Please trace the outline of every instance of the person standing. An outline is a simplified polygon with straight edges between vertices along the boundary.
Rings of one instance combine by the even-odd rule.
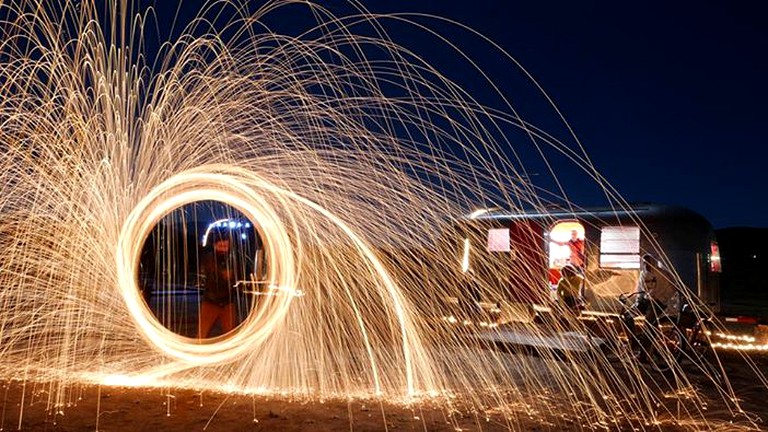
[[[216,322],[220,323],[222,335],[235,328],[237,311],[235,301],[236,297],[235,286],[239,280],[244,280],[247,273],[245,268],[233,250],[233,243],[228,230],[214,230],[210,233],[213,237],[213,248],[201,257],[200,265],[202,272],[205,277],[203,294],[199,314],[197,339],[201,339],[209,337],[211,331]]]
[[[578,231],[574,229],[571,232],[571,239],[566,242],[553,241],[554,243],[560,246],[568,246],[570,250],[570,254],[568,263],[580,270],[583,270],[585,261],[585,244],[584,239],[580,238]]]

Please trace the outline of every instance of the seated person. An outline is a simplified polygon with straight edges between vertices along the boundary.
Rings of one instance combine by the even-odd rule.
[[[561,277],[557,285],[556,292],[558,301],[569,310],[576,310],[579,304],[578,299],[579,293],[584,279],[577,268],[569,264],[561,268]]]
[[[657,259],[649,254],[643,255],[637,289],[637,298],[636,305],[639,311],[646,315],[646,318],[654,322],[659,315],[664,314],[676,317],[679,313],[679,301],[678,286],[673,275],[668,271],[660,267]]]

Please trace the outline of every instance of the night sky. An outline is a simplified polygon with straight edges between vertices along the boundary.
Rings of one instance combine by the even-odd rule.
[[[686,206],[706,216],[716,228],[735,226],[768,227],[768,194],[765,190],[768,112],[768,2],[602,2],[580,1],[542,2],[427,0],[363,0],[363,4],[373,13],[415,12],[436,15],[464,23],[498,43],[526,68],[550,95],[572,126],[599,171],[630,201],[648,201]],[[554,116],[542,109],[529,90],[518,93],[512,82],[520,81],[520,71],[514,71],[509,62],[493,61],[494,52],[464,31],[430,18],[414,18],[459,42],[463,48],[483,60],[482,66],[499,82],[510,76],[508,90],[527,120],[548,130]],[[457,82],[482,98],[485,87],[463,76],[462,67],[454,65],[451,53],[434,49],[434,40],[393,24],[386,26],[395,41],[425,55]],[[600,200],[590,191],[572,193],[569,198],[586,207]],[[320,2],[341,16],[349,9],[342,0]],[[195,11],[197,2],[185,0],[183,9]]]

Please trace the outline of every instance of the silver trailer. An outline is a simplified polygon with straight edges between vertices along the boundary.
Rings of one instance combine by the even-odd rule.
[[[573,210],[554,207],[545,211],[506,211],[490,209],[477,211],[457,224],[458,243],[463,251],[461,270],[475,281],[468,294],[483,302],[500,302],[546,304],[551,297],[562,267],[567,264],[577,264],[585,276],[585,297],[591,310],[613,310],[617,295],[636,290],[642,256],[649,253],[680,278],[679,282],[717,313],[720,305],[719,284],[720,262],[719,250],[712,226],[703,216],[682,207],[653,204],[634,204],[622,209],[598,208]],[[581,257],[576,257],[574,246],[583,248]]]

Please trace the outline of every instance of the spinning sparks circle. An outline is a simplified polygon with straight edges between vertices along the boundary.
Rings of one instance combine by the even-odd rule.
[[[127,308],[142,335],[156,347],[172,357],[195,364],[207,364],[231,361],[248,351],[256,350],[263,341],[282,320],[294,296],[288,295],[269,297],[269,303],[251,311],[243,323],[233,332],[208,340],[200,341],[181,336],[169,330],[158,321],[142,298],[137,283],[138,265],[143,241],[158,221],[173,210],[189,203],[205,200],[213,200],[232,205],[253,221],[259,221],[254,225],[260,233],[266,249],[269,286],[294,287],[296,282],[296,270],[293,260],[293,251],[284,226],[262,196],[242,183],[234,175],[204,167],[192,172],[179,173],[156,187],[141,201],[128,216],[122,230],[117,244],[116,261],[120,291],[126,303]]]

